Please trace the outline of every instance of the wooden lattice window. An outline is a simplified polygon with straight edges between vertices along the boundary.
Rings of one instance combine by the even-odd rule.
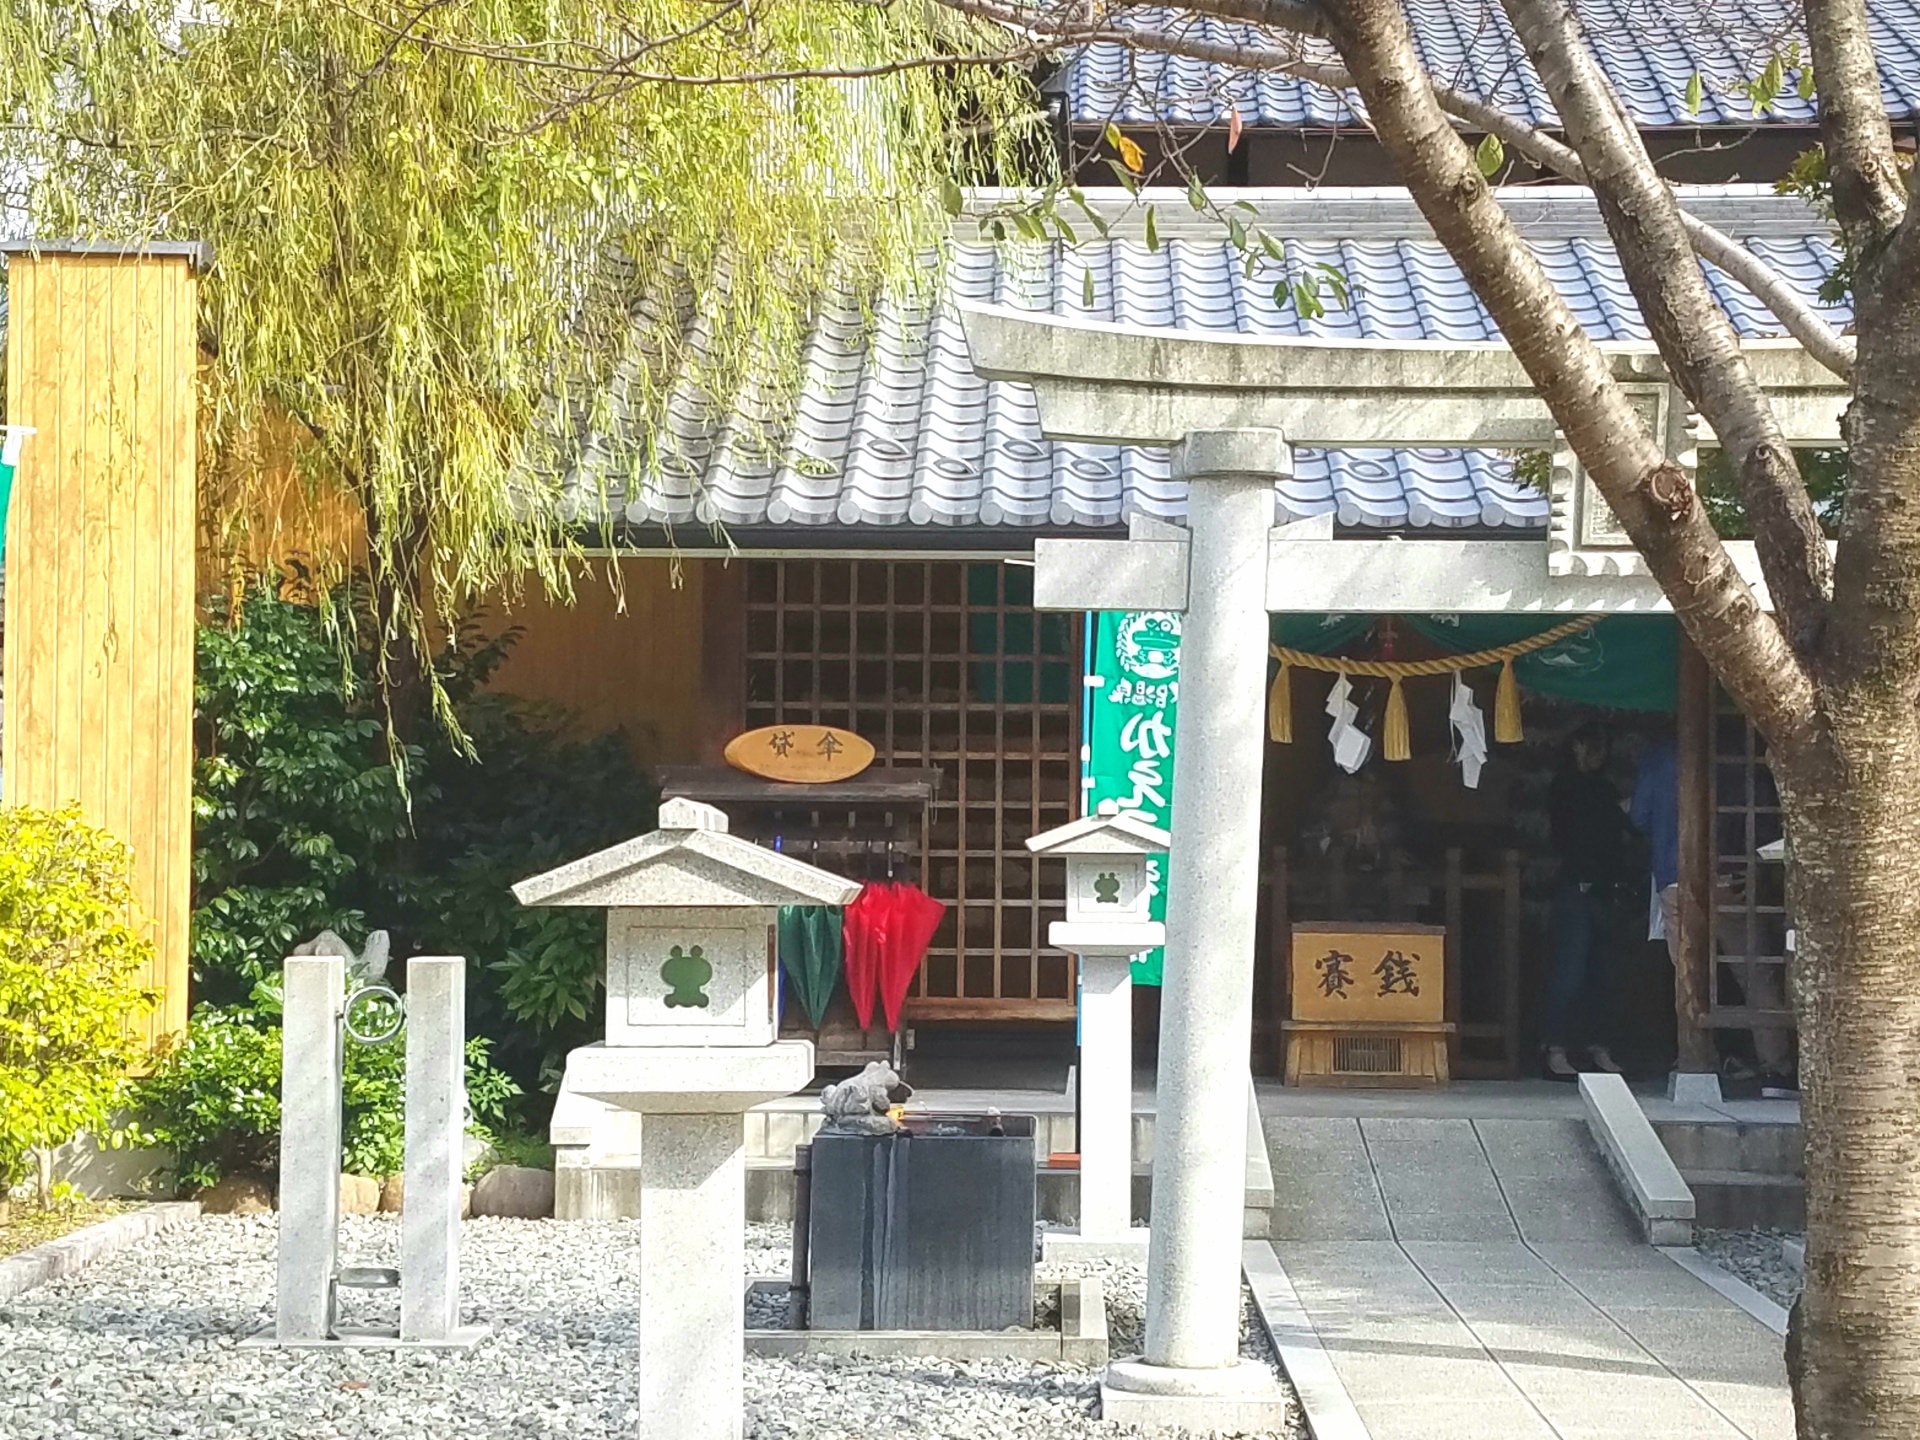
[[[1714,964],[1710,966],[1710,1025],[1729,1028],[1792,1026],[1787,979],[1786,935],[1789,926],[1783,862],[1760,858],[1759,850],[1782,837],[1783,827],[1780,799],[1767,758],[1764,739],[1724,695],[1715,718],[1712,805],[1715,861],[1711,911]]]
[[[875,744],[878,764],[943,771],[928,830],[927,890],[950,907],[916,982],[907,1014],[920,1020],[1072,1019],[1074,980],[1071,957],[1046,945],[1047,924],[1064,913],[1064,867],[1035,862],[1024,847],[1025,838],[1073,818],[1078,767],[1080,619],[1032,610],[1032,569],[996,561],[782,560],[750,562],[747,568],[747,722],[751,726],[804,721],[846,726]]]

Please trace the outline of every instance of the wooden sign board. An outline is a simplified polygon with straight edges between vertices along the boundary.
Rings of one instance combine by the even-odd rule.
[[[800,784],[819,784],[845,780],[861,773],[874,762],[876,751],[871,743],[850,731],[825,725],[796,723],[758,728],[735,737],[725,748],[724,759],[732,767],[768,780]]]
[[[1331,923],[1297,924],[1292,929],[1291,974],[1291,1018],[1295,1020],[1365,1024],[1441,1021],[1444,1017],[1445,928],[1415,925],[1372,925]]]

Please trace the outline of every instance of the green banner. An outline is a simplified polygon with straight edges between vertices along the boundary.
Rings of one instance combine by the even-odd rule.
[[[1169,612],[1100,612],[1089,626],[1091,637],[1083,790],[1085,813],[1095,813],[1101,803],[1109,800],[1164,829],[1171,817],[1174,739],[1178,700],[1180,614]],[[1166,901],[1164,857],[1153,857],[1148,863],[1151,917],[1164,922]],[[1131,971],[1136,984],[1159,985],[1162,979],[1164,952],[1158,948],[1135,958]]]
[[[27,436],[35,433],[31,427],[19,426],[0,426],[0,554],[4,554],[6,522],[20,451]]]

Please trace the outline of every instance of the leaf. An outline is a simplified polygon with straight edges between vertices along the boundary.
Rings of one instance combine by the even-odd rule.
[[[1077,233],[1063,216],[1056,213],[1053,218],[1056,229],[1069,245],[1077,246],[1079,242]]]
[[[1796,86],[1797,93],[1802,100],[1810,102],[1814,99],[1816,92],[1814,73],[1809,64],[1800,70]]]
[[[964,208],[964,196],[959,186],[950,178],[942,178],[940,185],[941,202],[948,216],[959,216]]]
[[[1701,72],[1695,71],[1688,80],[1685,94],[1688,114],[1697,119],[1704,99],[1704,81]]]
[[[1286,257],[1283,241],[1277,240],[1269,233],[1263,230],[1258,234],[1262,248],[1273,261],[1283,263]]]
[[[1117,153],[1124,168],[1137,176],[1144,168],[1144,151],[1140,145],[1121,131],[1115,123],[1109,121],[1104,131],[1107,142]]]
[[[1157,228],[1156,210],[1154,206],[1150,205],[1146,207],[1145,218],[1145,242],[1150,253],[1157,253],[1160,243]]]
[[[1237,103],[1228,110],[1228,134],[1227,149],[1230,154],[1236,149],[1242,137],[1243,123]]]
[[[1094,307],[1096,296],[1094,276],[1092,270],[1083,267],[1081,293],[1082,307],[1090,310]]]
[[[1478,169],[1484,177],[1491,178],[1500,170],[1505,161],[1504,146],[1497,135],[1489,133],[1482,138],[1475,151],[1475,158]]]
[[[1245,252],[1248,247],[1248,238],[1246,228],[1243,222],[1236,217],[1229,220],[1229,236],[1230,242],[1237,251]]]
[[[1139,188],[1137,179],[1117,160],[1107,157],[1103,162],[1115,177],[1117,182],[1131,195],[1137,194]]]
[[[1190,206],[1196,212],[1204,211],[1207,207],[1208,202],[1206,192],[1197,175],[1190,174],[1188,178],[1187,198]]]

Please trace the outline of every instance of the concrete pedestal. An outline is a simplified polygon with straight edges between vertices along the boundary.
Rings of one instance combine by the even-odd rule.
[[[1135,1357],[1110,1363],[1101,1384],[1101,1419],[1144,1429],[1202,1433],[1271,1433],[1287,1423],[1287,1399],[1268,1365],[1244,1359],[1222,1368],[1190,1369],[1153,1364]]]
[[[459,1253],[466,1123],[465,1066],[465,960],[458,957],[418,957],[408,960],[405,1137],[405,1202],[401,1224],[400,1341],[410,1345],[464,1348],[484,1337],[487,1328],[459,1326]]]
[[[1676,1070],[1670,1073],[1667,1090],[1668,1100],[1677,1103],[1717,1107],[1722,1103],[1723,1097],[1718,1074],[1713,1072],[1689,1072]]]
[[[745,1186],[744,1113],[756,1104],[798,1091],[813,1075],[813,1046],[800,1040],[759,1047],[585,1046],[570,1053],[564,1083],[567,1090],[638,1113],[640,1249],[639,1326],[639,1433],[648,1440],[741,1440],[743,1429]]]
[[[1079,956],[1080,988],[1080,1062],[1078,1074],[1079,1225],[1074,1232],[1048,1232],[1042,1244],[1045,1259],[1139,1259],[1147,1254],[1149,1231],[1132,1223],[1132,1002],[1131,957],[1123,955],[1083,954]]]
[[[340,1019],[345,997],[345,960],[337,955],[288,957],[284,966],[282,1120],[280,1148],[277,1289],[273,1340],[282,1344],[324,1344],[332,1336],[342,1143],[341,1093],[344,1059]]]
[[[1266,601],[1267,539],[1273,516],[1272,481],[1290,470],[1288,446],[1278,430],[1192,433],[1176,452],[1176,469],[1189,479],[1190,584],[1180,652],[1180,741],[1175,754],[1165,967],[1144,1366],[1111,1369],[1107,1385],[1117,1393],[1166,1393],[1155,1381],[1230,1399],[1244,1394],[1239,1347],[1241,1237],[1247,1144],[1245,1113],[1256,919],[1268,634]]]
[[[641,1258],[639,1303],[640,1433],[648,1440],[742,1440],[743,1420],[744,1305],[743,1301],[745,1172],[743,1113],[717,1114],[648,1114],[641,1138]]]

